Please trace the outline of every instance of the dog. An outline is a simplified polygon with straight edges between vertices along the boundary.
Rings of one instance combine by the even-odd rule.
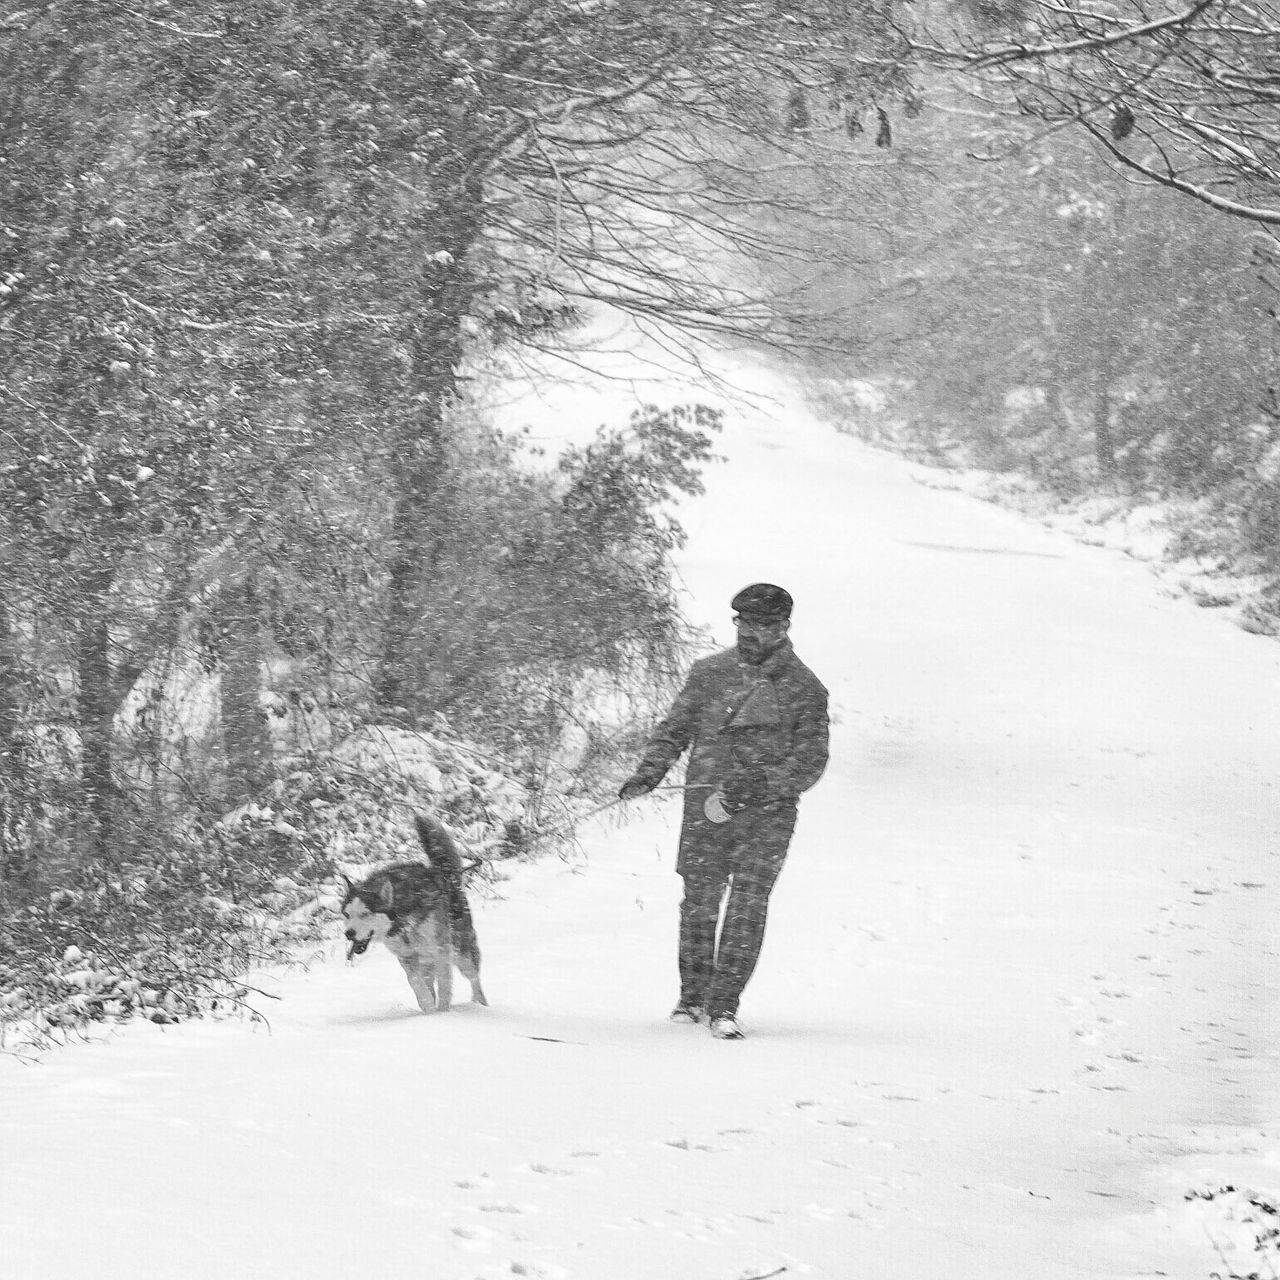
[[[365,952],[373,941],[382,941],[400,962],[423,1013],[448,1011],[452,1004],[454,966],[469,980],[472,1003],[488,1005],[480,983],[480,950],[463,882],[463,866],[456,844],[442,825],[433,818],[415,815],[415,825],[427,862],[398,863],[375,872],[357,884],[345,876],[346,890],[342,905],[348,961]]]

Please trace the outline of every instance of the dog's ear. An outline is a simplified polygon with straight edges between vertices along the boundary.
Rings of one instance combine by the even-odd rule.
[[[380,889],[378,899],[380,908],[386,911],[390,911],[394,906],[394,886],[391,880],[387,879],[383,883]]]

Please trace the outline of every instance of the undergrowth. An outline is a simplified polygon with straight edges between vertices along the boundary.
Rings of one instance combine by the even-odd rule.
[[[1232,1185],[1224,1185],[1210,1188],[1190,1190],[1185,1197],[1187,1201],[1206,1206],[1211,1205],[1219,1216],[1211,1227],[1206,1223],[1206,1230],[1224,1267],[1224,1271],[1211,1273],[1210,1280],[1277,1280],[1280,1274],[1280,1210],[1273,1196]],[[1228,1254],[1248,1252],[1250,1262],[1237,1265]],[[1232,1228],[1227,1239],[1223,1233],[1227,1227]],[[1238,1269],[1240,1265],[1248,1266],[1247,1271]]]
[[[293,773],[266,797],[205,824],[193,823],[114,866],[85,865],[0,916],[0,1050],[29,1053],[109,1023],[141,1018],[164,1024],[190,1017],[244,1016],[265,1022],[268,996],[249,976],[265,967],[297,964],[321,944],[337,913],[339,872],[420,854],[411,832],[414,810],[435,812],[458,833],[467,851],[471,876],[480,886],[496,879],[492,863],[524,851],[529,838],[522,825],[523,790],[462,747],[428,736],[390,730]]]

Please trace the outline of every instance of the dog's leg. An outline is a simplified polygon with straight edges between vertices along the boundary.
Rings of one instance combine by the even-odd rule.
[[[452,949],[447,942],[440,946],[436,956],[436,977],[437,1007],[441,1012],[450,1011],[452,1000],[453,959]]]
[[[436,984],[428,962],[418,956],[399,958],[420,1009],[423,1013],[433,1013],[437,1011]]]
[[[481,986],[478,963],[474,957],[461,951],[455,951],[456,961],[458,969],[470,984],[472,1002],[486,1007],[488,1003]]]

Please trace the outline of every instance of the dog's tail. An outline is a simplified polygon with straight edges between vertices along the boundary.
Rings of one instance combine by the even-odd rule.
[[[433,817],[415,814],[414,821],[420,841],[429,864],[442,870],[457,884],[461,884],[464,872],[461,856],[454,840],[440,822]]]

